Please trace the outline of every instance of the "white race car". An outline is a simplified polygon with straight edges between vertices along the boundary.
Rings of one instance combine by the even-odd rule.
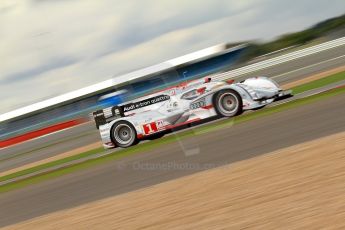
[[[275,100],[292,95],[290,90],[285,91],[281,89],[277,83],[266,77],[256,77],[247,79],[239,83],[234,83],[234,81],[213,81],[209,78],[195,80],[172,87],[163,90],[122,104],[94,112],[93,115],[96,125],[100,132],[103,144],[105,148],[123,147],[128,147],[138,143],[142,139],[151,139],[159,137],[176,127],[181,126],[215,116],[232,117],[240,114],[245,110],[251,110],[261,108]]]

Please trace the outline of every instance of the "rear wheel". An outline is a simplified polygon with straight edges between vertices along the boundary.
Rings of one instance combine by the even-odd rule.
[[[111,137],[116,146],[122,147],[125,148],[134,145],[138,143],[137,134],[135,129],[132,124],[126,121],[119,121],[113,125],[111,133]]]
[[[220,91],[214,96],[213,101],[214,106],[216,111],[218,115],[225,117],[230,117],[235,116],[242,113],[243,110],[242,105],[242,99],[240,95],[234,90],[230,89],[225,89]]]

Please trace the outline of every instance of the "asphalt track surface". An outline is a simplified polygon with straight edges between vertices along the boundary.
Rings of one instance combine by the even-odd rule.
[[[65,130],[14,146],[0,150],[0,172],[43,159],[92,143],[100,140],[98,130],[96,130],[93,123],[88,123]],[[282,64],[249,74],[241,76],[239,79],[262,75],[272,77],[281,84],[283,84],[304,78],[304,77],[341,66],[343,66],[345,62],[345,45],[334,49],[332,49]]]
[[[278,113],[207,133],[183,139],[179,142],[169,144],[162,146],[158,149],[129,156],[123,159],[112,161],[57,178],[6,193],[0,194],[0,205],[1,209],[0,226],[4,226],[55,211],[73,207],[85,203],[131,191],[204,170],[250,158],[282,148],[340,132],[345,131],[345,93],[337,96]]]

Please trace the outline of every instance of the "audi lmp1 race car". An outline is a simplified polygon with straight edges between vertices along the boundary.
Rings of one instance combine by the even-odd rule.
[[[240,114],[245,110],[252,110],[261,108],[280,98],[291,96],[291,90],[283,91],[275,81],[266,77],[254,77],[235,84],[234,81],[213,81],[209,78],[195,80],[172,87],[166,89],[134,100],[94,112],[93,116],[100,133],[104,148],[124,147],[128,147],[138,143],[142,139],[148,139],[162,136],[168,131],[174,128],[216,116],[225,117],[232,117]]]

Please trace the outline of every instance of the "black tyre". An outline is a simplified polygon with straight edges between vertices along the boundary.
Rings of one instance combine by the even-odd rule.
[[[216,111],[219,116],[228,117],[232,117],[241,114],[243,110],[242,105],[243,107],[241,96],[235,90],[229,89],[224,89],[215,94],[213,98],[213,103]]]
[[[138,143],[137,134],[135,129],[132,124],[126,121],[120,121],[116,123],[112,126],[111,133],[111,137],[116,146],[124,148],[129,147]]]

